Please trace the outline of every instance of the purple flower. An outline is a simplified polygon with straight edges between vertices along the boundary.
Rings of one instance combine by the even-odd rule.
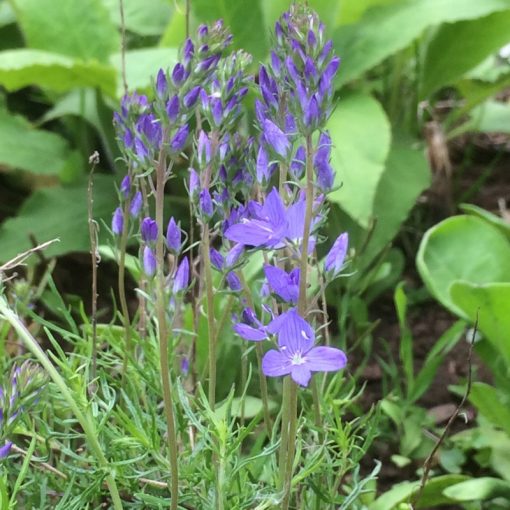
[[[231,271],[226,275],[226,279],[227,283],[231,290],[236,292],[242,290],[242,286],[241,282],[239,278],[236,274],[235,272]]]
[[[256,177],[258,183],[262,183],[270,179],[269,170],[269,157],[267,152],[262,143],[257,154],[256,167]]]
[[[129,175],[126,175],[123,179],[120,185],[120,190],[123,196],[126,198],[129,196],[131,184],[131,179]]]
[[[150,218],[151,217],[147,217],[142,220],[141,226],[141,236],[144,242],[148,243],[156,241],[158,236],[158,229],[156,221]]]
[[[306,163],[306,152],[305,147],[301,145],[297,150],[295,155],[290,165],[289,171],[293,177],[297,180],[301,179],[303,175],[305,169]]]
[[[201,88],[202,87],[198,85],[194,87],[184,96],[183,101],[183,103],[186,108],[190,108],[194,106],[198,98]]]
[[[169,99],[166,105],[166,110],[168,117],[171,122],[173,122],[176,120],[179,113],[179,99],[177,95],[174,95],[173,97]]]
[[[193,56],[194,52],[194,47],[193,43],[190,38],[187,38],[184,45],[183,52],[184,61],[187,65],[190,62]]]
[[[290,148],[290,143],[287,137],[283,132],[278,126],[268,119],[265,119],[263,125],[263,135],[265,140],[267,144],[271,146],[277,154],[284,158],[288,155],[288,152]]]
[[[330,164],[331,147],[332,145],[331,138],[327,132],[323,132],[320,136],[316,153],[314,157],[314,168],[317,178],[317,183],[320,189],[327,191],[331,189],[334,183],[335,174]]]
[[[231,249],[230,249],[226,256],[226,263],[227,267],[231,267],[235,265],[244,251],[244,245],[242,244],[237,244]]]
[[[347,253],[348,245],[348,235],[345,231],[336,239],[332,247],[328,253],[325,259],[324,266],[325,271],[332,274],[334,278],[341,270]]]
[[[201,129],[198,139],[197,148],[197,157],[201,167],[206,166],[210,162],[212,154],[211,142],[207,134]]]
[[[200,185],[200,179],[198,173],[192,168],[190,168],[189,185],[189,193],[190,195],[194,195],[199,189]]]
[[[0,461],[8,456],[12,447],[13,443],[10,441],[6,441],[4,445],[1,447],[0,448]]]
[[[131,202],[129,212],[130,210],[130,215],[134,218],[138,217],[139,213],[140,214],[143,203],[142,195],[140,191],[137,191],[134,196]]]
[[[214,210],[212,199],[210,194],[207,189],[203,189],[199,195],[199,201],[200,211],[208,218],[212,217]]]
[[[210,251],[210,257],[211,263],[217,270],[222,271],[224,267],[225,262],[224,258],[221,254],[220,252],[213,248],[211,248]]]
[[[160,69],[157,75],[156,84],[156,91],[159,97],[163,97],[166,93],[167,89],[167,81],[165,72],[161,69]]]
[[[285,315],[278,332],[278,344],[279,350],[271,350],[266,353],[262,361],[262,371],[266,376],[273,377],[288,375],[298,384],[307,387],[313,372],[325,372],[341,370],[346,364],[347,360],[345,353],[338,349],[330,347],[314,347],[315,334],[311,326],[299,315],[295,309],[291,309]]]
[[[297,303],[299,296],[299,283],[300,269],[296,268],[289,273],[285,272],[284,270],[274,266],[265,264],[264,268],[264,272],[268,283],[273,292],[286,302],[293,304]]]
[[[257,328],[244,323],[238,323],[233,326],[234,331],[242,338],[246,340],[255,341],[261,341],[267,339],[267,333],[261,328]]]
[[[166,241],[167,247],[175,252],[179,252],[181,247],[181,229],[176,223],[172,216],[167,227],[166,237]]]
[[[121,235],[122,231],[123,231],[124,219],[122,210],[119,206],[114,212],[112,220],[112,230],[115,235]]]
[[[172,79],[175,85],[179,86],[185,78],[186,72],[185,68],[184,67],[181,63],[177,63],[174,68],[172,72]]]
[[[185,377],[187,374],[188,376],[190,365],[188,357],[184,356],[181,359],[181,363],[180,365],[181,371]]]
[[[134,141],[136,156],[137,154],[138,158],[142,160],[148,157],[149,153],[149,152],[146,146],[142,140],[137,136]]]
[[[143,268],[146,275],[150,277],[154,276],[155,272],[156,272],[157,264],[155,256],[152,250],[149,246],[145,246],[143,253]]]
[[[256,217],[252,219],[242,218],[240,222],[229,227],[225,233],[225,237],[230,240],[249,246],[258,246],[274,247],[280,244],[285,235],[287,228],[286,214],[285,207],[277,191],[274,187],[266,198],[264,205],[253,202],[249,204],[256,213]]]
[[[187,124],[185,124],[179,128],[172,139],[170,143],[171,149],[175,152],[181,152],[183,149],[185,147],[189,132],[189,128]]]
[[[189,264],[188,257],[184,257],[181,262],[177,269],[175,276],[173,287],[173,293],[175,294],[181,291],[186,289],[189,283]]]

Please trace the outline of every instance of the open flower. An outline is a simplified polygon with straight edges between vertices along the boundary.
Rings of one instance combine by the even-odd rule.
[[[291,309],[282,316],[278,326],[278,344],[279,350],[271,350],[266,353],[262,361],[262,369],[265,376],[274,377],[289,375],[297,384],[307,387],[311,378],[312,372],[325,372],[341,370],[346,364],[347,360],[344,352],[336,348],[319,346],[314,348],[315,334],[311,326],[299,315],[295,309]]]

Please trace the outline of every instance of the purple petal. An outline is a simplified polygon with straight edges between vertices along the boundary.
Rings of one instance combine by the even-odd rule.
[[[184,257],[179,266],[176,273],[173,288],[173,292],[177,293],[183,290],[188,286],[189,280],[189,264],[188,257]]]
[[[336,371],[344,368],[347,362],[347,358],[344,352],[339,349],[323,346],[311,348],[305,355],[305,365],[310,371],[319,372],[323,372]]]
[[[306,387],[308,386],[310,380],[312,375],[310,370],[306,364],[299,365],[293,365],[291,371],[291,377],[295,382],[301,386]]]
[[[131,202],[130,207],[130,215],[134,218],[138,217],[139,213],[140,214],[143,203],[143,200],[142,195],[140,191],[137,191],[134,196]]]
[[[151,277],[156,273],[157,264],[155,256],[152,250],[149,246],[145,246],[143,253],[143,267],[144,271],[147,276]]]
[[[277,189],[273,188],[266,198],[264,205],[263,205],[261,214],[263,215],[264,219],[266,218],[274,225],[279,225],[285,222],[285,207]]]
[[[112,230],[115,235],[119,235],[122,233],[123,229],[124,222],[123,213],[122,209],[119,206],[115,211],[113,215],[112,222]]]
[[[326,257],[324,264],[324,268],[327,272],[331,271],[335,277],[341,269],[344,262],[348,247],[348,234],[345,232],[340,235],[336,240]]]
[[[313,347],[315,338],[315,334],[310,324],[301,317],[294,308],[286,314],[286,318],[281,325],[278,334],[278,344],[281,350],[284,351],[287,356],[291,357],[297,353],[305,353]]]
[[[234,331],[241,337],[244,339],[252,341],[261,341],[266,340],[267,336],[265,332],[261,330],[242,323],[238,323],[233,326]]]
[[[290,374],[292,370],[292,365],[290,359],[286,356],[280,352],[275,350],[269,350],[264,356],[262,360],[262,370],[264,374],[269,377],[277,377],[285,375]]]
[[[263,134],[267,144],[271,146],[277,154],[278,154],[282,157],[286,157],[290,148],[290,143],[287,137],[283,132],[278,126],[268,119],[265,119],[263,125]]]

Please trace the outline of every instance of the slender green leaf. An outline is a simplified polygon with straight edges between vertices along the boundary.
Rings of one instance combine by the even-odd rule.
[[[483,416],[495,426],[505,431],[510,437],[510,410],[508,404],[500,393],[493,387],[485,383],[479,382],[473,383],[469,397],[470,402],[474,405]]]
[[[471,501],[488,500],[496,498],[502,498],[509,502],[510,498],[510,483],[497,478],[485,477],[468,480],[446,488],[443,492],[446,496],[459,501]]]

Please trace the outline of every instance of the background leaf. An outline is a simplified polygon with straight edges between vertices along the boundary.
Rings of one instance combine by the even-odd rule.
[[[385,168],[384,164],[390,148],[391,131],[388,119],[379,102],[369,95],[359,94],[342,97],[327,124],[333,142],[332,165],[336,172],[336,178],[335,185],[341,187],[329,195],[330,200],[339,204],[344,211],[354,220],[366,228],[372,215],[376,190]]]
[[[353,80],[389,56],[406,47],[428,27],[447,22],[478,18],[494,12],[510,9],[510,0],[449,0],[405,0],[392,4],[382,6],[368,10],[358,23],[337,28],[334,35],[335,48],[343,63],[338,76],[338,83],[343,84]]]
[[[431,293],[447,308],[465,318],[469,318],[466,313],[452,298],[450,294],[450,286],[457,281],[463,281],[474,284],[483,284],[495,282],[510,282],[510,244],[503,233],[483,220],[473,216],[456,216],[447,219],[428,230],[422,240],[417,257],[417,267],[424,282]]]
[[[57,134],[46,131],[34,129],[23,117],[12,115],[7,111],[0,109],[0,169],[5,166],[9,169],[18,169],[42,175],[58,175],[64,166],[69,155],[69,148],[66,141]]]
[[[106,9],[99,0],[60,0],[56,2],[52,0],[10,0],[17,15],[17,19],[29,47],[79,58],[84,60],[93,59],[103,62],[107,61],[109,55],[120,47],[119,34]]]
[[[427,46],[424,61],[421,67],[421,97],[425,97],[442,86],[450,84],[509,41],[510,12],[510,11],[497,12],[478,19],[463,21],[456,23],[442,25]]]
[[[83,182],[69,187],[59,186],[39,189],[28,198],[21,208],[17,216],[6,220],[0,227],[0,261],[5,262],[19,253],[32,247],[28,234],[33,233],[39,243],[58,237],[61,241],[52,245],[44,252],[48,257],[60,255],[73,251],[89,251],[89,238],[87,216],[87,183]],[[111,221],[112,213],[117,205],[118,200],[113,180],[111,176],[96,175],[94,182],[94,218],[99,221],[102,219],[109,225]],[[102,227],[100,239],[105,239],[106,233]]]
[[[39,50],[18,49],[0,52],[0,83],[9,91],[14,91],[30,85],[35,85],[58,92],[65,92],[77,87],[98,87],[112,97],[115,93],[116,81],[116,72],[112,67],[94,62],[84,62],[75,60],[66,56]]]

